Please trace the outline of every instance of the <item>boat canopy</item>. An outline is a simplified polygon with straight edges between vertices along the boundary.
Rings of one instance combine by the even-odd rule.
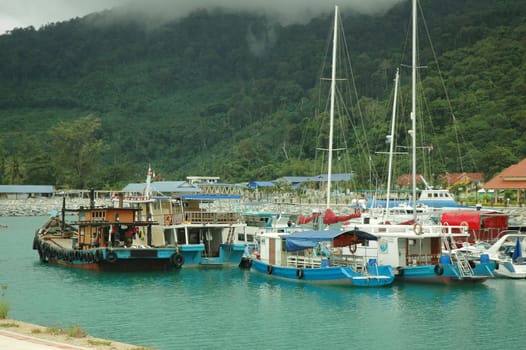
[[[377,240],[377,237],[369,233],[355,229],[343,231],[339,230],[328,230],[306,231],[284,235],[282,237],[286,242],[286,251],[296,251],[316,247],[319,242],[329,241],[333,242],[333,247],[342,247],[357,243],[361,243],[365,240]]]

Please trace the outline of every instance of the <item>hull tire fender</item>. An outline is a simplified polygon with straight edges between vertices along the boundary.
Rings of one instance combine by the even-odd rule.
[[[111,263],[112,263],[116,262],[118,258],[115,252],[113,251],[108,251],[106,255],[106,260]]]
[[[273,267],[272,265],[268,265],[267,268],[267,272],[270,276],[271,275],[273,271]]]
[[[297,269],[296,271],[296,275],[298,279],[302,279],[304,277],[304,273],[303,269]]]
[[[440,276],[444,273],[444,269],[442,265],[441,264],[437,264],[436,266],[435,264],[434,270],[435,274],[439,276]]]
[[[175,253],[170,256],[170,262],[174,267],[179,268],[183,266],[184,264],[184,256],[180,254],[176,253]]]

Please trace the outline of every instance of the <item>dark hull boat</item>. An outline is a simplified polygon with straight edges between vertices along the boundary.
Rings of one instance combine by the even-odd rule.
[[[57,215],[53,216],[41,227],[36,232],[33,243],[33,249],[38,251],[41,262],[78,268],[101,271],[116,271],[127,272],[177,269],[183,266],[184,258],[175,247],[156,247],[151,245],[151,228],[155,223],[151,221],[137,221],[138,209],[130,208],[98,207],[94,206],[93,193],[91,191],[91,203],[88,208],[82,207],[78,209],[66,209],[64,200],[61,218]],[[77,214],[73,220],[66,220],[66,214]]]

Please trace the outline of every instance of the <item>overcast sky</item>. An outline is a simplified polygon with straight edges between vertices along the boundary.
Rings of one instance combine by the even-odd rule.
[[[322,13],[332,12],[334,5],[340,3],[342,10],[348,8],[367,13],[382,11],[403,0],[347,0],[343,1],[331,0],[0,0],[0,35],[14,28],[33,26],[37,29],[43,25],[56,22],[65,21],[77,17],[82,17],[93,12],[97,12],[116,7],[128,8],[128,3],[134,3],[135,13],[139,13],[151,18],[152,14],[168,19],[183,17],[192,10],[198,8],[208,8],[221,7],[229,9],[238,9],[244,11],[254,11],[263,12],[273,16],[278,20],[285,24],[300,22],[304,22]]]

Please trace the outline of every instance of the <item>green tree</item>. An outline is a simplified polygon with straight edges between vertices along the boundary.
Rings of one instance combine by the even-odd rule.
[[[62,121],[50,129],[50,134],[52,139],[51,144],[53,151],[52,163],[54,164],[56,171],[58,184],[67,185],[74,188],[84,188],[92,186],[98,182],[97,176],[101,174],[100,167],[100,160],[107,147],[101,137],[101,120],[92,115],[89,115],[71,122]]]

